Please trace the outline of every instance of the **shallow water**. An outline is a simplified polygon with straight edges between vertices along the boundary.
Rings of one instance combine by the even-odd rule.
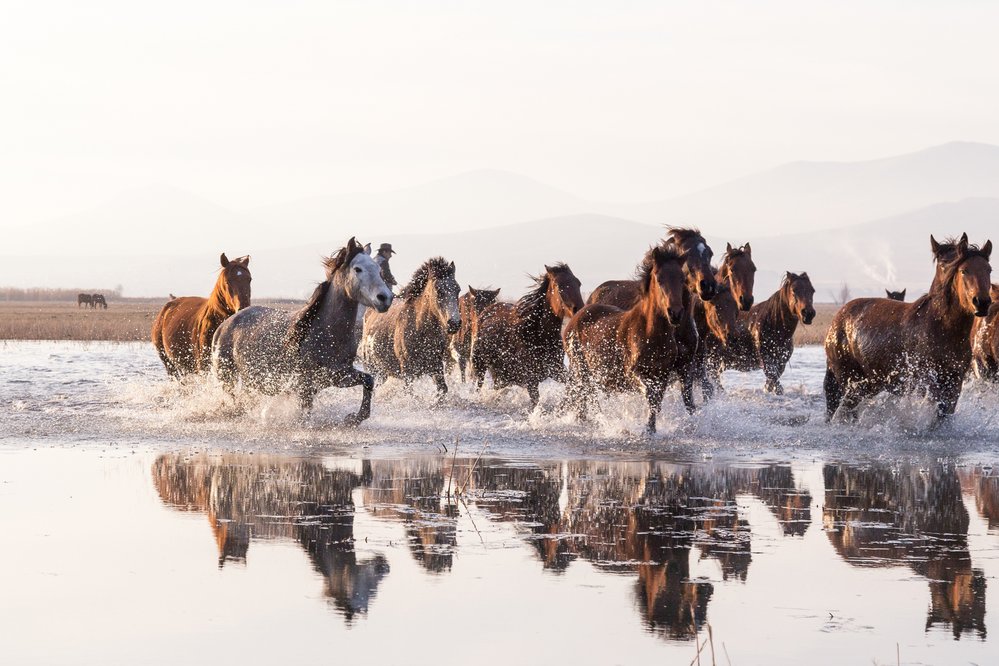
[[[346,660],[352,663],[434,663],[455,659],[480,663],[690,663],[703,643],[702,662],[724,664],[997,663],[999,536],[999,436],[994,431],[996,391],[970,384],[951,423],[930,429],[932,409],[918,400],[882,400],[868,407],[857,426],[822,421],[822,350],[799,349],[784,380],[786,396],[764,396],[760,373],[725,375],[726,394],[689,418],[674,394],[667,399],[656,438],[641,435],[644,407],[639,397],[611,396],[588,424],[556,411],[562,388],[545,385],[542,410],[528,414],[526,394],[515,390],[477,394],[458,385],[440,409],[429,409],[433,391],[429,381],[409,396],[391,382],[376,390],[373,418],[356,430],[335,425],[359,402],[360,390],[326,392],[306,418],[288,398],[250,399],[236,407],[210,382],[169,383],[149,345],[10,342],[0,347],[0,531],[5,536],[0,573],[0,652],[4,663],[259,663]]]

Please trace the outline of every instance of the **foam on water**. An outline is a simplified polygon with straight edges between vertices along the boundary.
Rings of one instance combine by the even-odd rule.
[[[450,376],[450,391],[442,407],[434,407],[434,385],[428,378],[416,383],[410,393],[400,381],[390,380],[376,388],[372,418],[356,429],[340,427],[343,417],[359,408],[361,388],[327,390],[320,395],[312,412],[303,415],[294,396],[242,395],[236,405],[212,378],[169,381],[151,345],[140,343],[7,342],[0,349],[0,436],[21,440],[60,439],[125,443],[138,441],[269,449],[373,446],[438,451],[460,437],[461,445],[479,450],[488,442],[491,450],[536,455],[576,453],[658,452],[669,450],[682,455],[760,455],[774,450],[806,452],[815,449],[878,454],[905,451],[933,451],[948,456],[999,450],[995,408],[999,395],[995,388],[969,382],[954,417],[935,429],[932,406],[924,399],[882,396],[865,405],[856,424],[825,424],[822,381],[825,365],[821,347],[798,348],[783,379],[785,396],[764,394],[762,372],[724,374],[725,391],[691,416],[685,413],[676,388],[667,393],[655,438],[643,435],[647,407],[641,395],[601,396],[586,423],[559,409],[565,390],[553,381],[541,386],[541,407],[531,413],[526,392],[518,388],[478,391]]]

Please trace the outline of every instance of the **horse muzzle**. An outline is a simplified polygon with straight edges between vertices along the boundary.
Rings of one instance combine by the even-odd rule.
[[[712,280],[702,279],[698,285],[698,294],[701,299],[707,301],[711,300],[717,294],[717,286],[716,282]]]
[[[455,319],[449,319],[447,325],[447,331],[449,335],[453,335],[459,331],[461,326],[461,319],[453,320]]]
[[[810,325],[814,319],[816,312],[813,308],[805,308],[801,313],[801,319],[804,324]]]
[[[679,326],[682,321],[684,310],[681,308],[668,308],[666,314],[667,322],[673,327]]]
[[[972,301],[975,308],[975,316],[979,317],[983,317],[987,315],[989,311],[992,302],[990,297],[986,297],[982,298],[978,297],[974,297]]]
[[[390,307],[393,301],[394,295],[390,292],[386,291],[378,294],[375,299],[374,303],[372,305],[378,313],[385,313]]]
[[[754,296],[744,296],[740,298],[740,309],[743,311],[749,311],[754,303]]]

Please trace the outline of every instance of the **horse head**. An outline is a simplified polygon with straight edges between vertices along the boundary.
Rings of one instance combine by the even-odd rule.
[[[501,289],[476,289],[469,285],[468,292],[471,296],[474,309],[476,313],[480,313],[491,304],[495,302]]]
[[[886,295],[888,299],[897,301],[904,302],[906,293],[906,289],[899,291],[891,291],[886,289]]]
[[[812,323],[816,313],[813,303],[813,299],[815,291],[807,273],[795,274],[787,271],[784,284],[786,302],[791,310],[801,322],[807,325]]]
[[[688,286],[691,292],[697,294],[702,300],[707,301],[713,297],[717,289],[717,282],[711,263],[714,254],[699,231],[695,229],[677,228],[670,228],[665,244],[675,246],[685,257],[684,269],[686,273]]]
[[[990,239],[981,247],[969,244],[967,234],[963,234],[949,260],[940,260],[944,269],[944,280],[951,284],[963,309],[979,317],[987,315],[992,301],[991,294],[991,271],[990,258],[992,247]],[[934,241],[931,235],[932,244],[941,246]]]
[[[559,263],[554,266],[545,266],[547,284],[546,299],[553,313],[560,318],[570,318],[585,305],[580,292],[581,283],[573,273],[567,264]]]
[[[751,247],[749,243],[739,247],[734,247],[729,243],[726,247],[726,251],[717,273],[719,281],[727,283],[731,290],[733,297],[741,310],[747,311],[752,307],[754,300],[753,293],[756,269],[751,253]]]
[[[437,319],[448,334],[456,333],[461,325],[459,301],[460,289],[455,277],[456,270],[454,262],[449,262],[441,256],[426,260],[414,273],[413,276],[401,293],[407,301],[423,299],[420,307]]]
[[[336,282],[341,285],[348,298],[362,305],[373,308],[379,312],[388,311],[394,296],[382,278],[380,268],[353,236],[345,247],[324,261],[328,282]]]
[[[250,306],[251,296],[251,285],[252,277],[248,268],[250,257],[248,255],[231,260],[223,252],[220,256],[221,272],[218,282],[217,288],[229,309],[234,312]]]
[[[651,295],[658,311],[665,313],[667,321],[673,326],[679,325],[684,314],[684,295],[686,280],[684,269],[686,258],[674,245],[658,245],[649,252],[640,272],[640,282],[644,294]]]

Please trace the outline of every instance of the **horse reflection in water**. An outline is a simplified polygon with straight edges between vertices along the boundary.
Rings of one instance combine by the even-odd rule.
[[[354,548],[352,491],[370,480],[370,471],[365,463],[361,474],[343,470],[331,470],[316,462],[254,456],[202,456],[191,459],[177,455],[164,455],[157,459],[152,468],[153,479],[162,500],[175,509],[206,512],[218,545],[220,567],[230,560],[245,561],[251,540],[270,539],[291,539],[303,545],[314,567],[325,579],[325,594],[349,622],[359,613],[366,613],[380,583],[390,570],[387,561],[381,554],[359,563]]]
[[[982,570],[972,568],[968,544],[969,515],[962,500],[961,479],[954,468],[937,464],[926,469],[906,464],[896,468],[888,467],[855,468],[832,465],[824,466],[826,497],[823,519],[829,539],[842,558],[854,566],[865,567],[907,566],[929,581],[931,603],[926,622],[927,631],[936,625],[950,626],[956,640],[966,633],[976,633],[983,639],[987,633],[984,620],[986,580]]]

